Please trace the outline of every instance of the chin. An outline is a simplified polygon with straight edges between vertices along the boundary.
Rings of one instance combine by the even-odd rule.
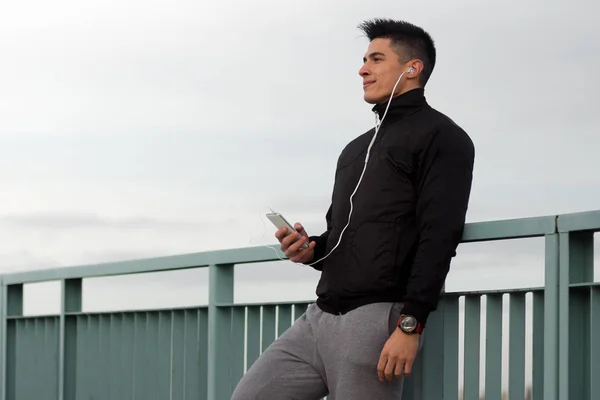
[[[365,94],[363,98],[366,103],[375,105],[376,104],[382,103],[388,100],[381,97],[379,97],[371,96],[367,94]]]
[[[367,94],[366,95],[365,93],[363,97],[365,102],[369,104],[376,104],[380,102],[380,98]]]

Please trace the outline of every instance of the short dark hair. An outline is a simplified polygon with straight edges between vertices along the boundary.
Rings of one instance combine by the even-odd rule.
[[[402,49],[403,57],[399,62],[404,63],[414,58],[420,59],[424,65],[420,78],[421,85],[425,86],[430,77],[435,65],[436,59],[436,51],[433,39],[425,30],[411,23],[405,21],[377,18],[362,22],[358,27],[363,31],[370,41],[372,41],[377,38],[386,38],[391,40],[392,46]]]

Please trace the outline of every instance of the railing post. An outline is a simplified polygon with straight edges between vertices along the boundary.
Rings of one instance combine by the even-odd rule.
[[[230,398],[232,389],[231,362],[231,307],[227,305],[233,303],[234,279],[234,264],[225,265],[209,265],[209,300],[208,323],[208,400],[225,400]],[[244,326],[234,327],[243,330]]]
[[[7,332],[6,303],[7,300],[5,284],[1,275],[0,277],[0,302],[1,300],[0,309],[0,381],[0,399],[5,400],[6,396],[6,338]]]
[[[82,311],[82,278],[61,280],[61,307],[60,322],[59,353],[59,367],[58,400],[76,400],[76,370],[77,328],[76,317],[67,315],[67,313],[74,313]]]
[[[555,234],[549,234],[545,236],[545,278],[544,301],[544,338],[543,383],[543,396],[540,397],[538,392],[534,389],[534,399],[557,400],[559,395],[559,369],[560,365],[559,360],[559,318],[560,280],[559,273],[559,235]]]
[[[560,400],[575,399],[590,399],[590,395],[592,380],[590,362],[590,306],[590,288],[587,284],[593,284],[593,241],[594,233],[589,231],[560,232],[560,338],[560,360],[561,369],[559,385]],[[572,287],[578,284],[582,285]]]
[[[2,368],[3,372],[2,393],[2,400],[11,399],[16,398],[16,377],[15,373],[16,369],[16,324],[13,323],[9,324],[8,317],[17,317],[23,315],[23,284],[12,284],[4,287],[3,324],[3,330],[4,334],[3,341],[3,363]]]

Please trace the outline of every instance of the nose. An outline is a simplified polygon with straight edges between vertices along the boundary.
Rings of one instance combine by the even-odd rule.
[[[363,65],[359,70],[358,72],[360,76],[364,78],[365,77],[371,74],[370,73],[368,66],[367,68],[367,64],[363,64]]]

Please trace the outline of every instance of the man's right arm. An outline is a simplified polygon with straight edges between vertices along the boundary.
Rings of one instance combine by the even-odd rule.
[[[332,224],[331,220],[332,214],[332,205],[330,205],[328,210],[326,214],[326,218],[327,230],[320,235],[316,236],[309,236],[309,242],[314,240],[315,244],[314,251],[314,256],[312,260],[305,264],[310,264],[317,260],[319,260],[326,256],[326,245],[328,237],[332,228]],[[310,266],[317,270],[322,271],[324,259]]]

